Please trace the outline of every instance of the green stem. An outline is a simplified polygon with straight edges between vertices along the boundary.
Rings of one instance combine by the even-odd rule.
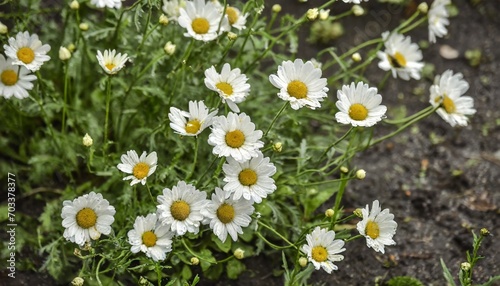
[[[340,186],[339,185],[339,190],[336,195],[334,209],[334,213],[332,221],[330,227],[330,229],[333,229],[336,223],[337,219],[338,216],[339,218],[338,212],[340,208],[340,202],[341,202],[346,185],[349,180],[342,180]],[[341,179],[345,179],[346,174],[341,173]]]
[[[378,84],[377,88],[379,91],[384,87],[387,80],[391,74],[391,72],[387,71],[380,83]]]
[[[359,234],[357,235],[346,239],[343,241],[348,242],[356,239],[363,238],[363,235]]]
[[[208,167],[198,180],[198,183],[196,184],[196,188],[198,188],[202,181],[202,180],[212,168],[215,163],[215,161],[220,157],[215,157],[212,161]]]
[[[68,68],[69,64],[66,62],[62,64],[64,64],[64,86],[63,103],[62,122],[61,133],[63,133],[64,135],[66,128],[66,123],[67,105],[67,101],[68,87],[69,77]]]
[[[272,121],[270,125],[264,134],[263,137],[266,137],[269,132],[277,120],[278,118],[288,105],[289,103],[287,100],[275,116]]]
[[[336,179],[328,180],[324,181],[314,182],[303,184],[296,184],[294,185],[305,186],[303,187],[310,186],[319,185],[323,184],[332,183],[348,181],[354,178],[354,177],[355,176],[351,177]],[[293,185],[295,184],[291,184],[289,185]]]
[[[401,124],[409,121],[414,119],[415,118],[420,116],[425,113],[426,113],[434,108],[433,106],[428,106],[428,107],[410,116],[400,119],[388,120],[390,119],[386,119],[382,122],[395,125],[396,124]]]
[[[353,131],[355,127],[351,127],[343,136],[338,139],[327,148],[318,159],[317,163],[321,162],[321,160],[330,150],[332,148],[342,141]]]
[[[420,16],[420,12],[417,10],[413,15],[404,22],[397,27],[394,31],[398,33],[404,33],[401,31],[409,25],[409,24],[413,22],[414,19],[418,17],[419,14]]]
[[[158,281],[158,286],[161,286],[162,284],[161,272],[160,267],[158,262],[155,262],[155,267],[157,275]]]
[[[186,177],[186,181],[188,181],[193,175],[195,171],[197,162],[198,155],[198,151],[199,145],[198,138],[199,137],[195,136],[195,141],[194,145],[195,145],[194,149],[195,149],[194,157],[194,161],[193,161],[191,170],[190,174]]]
[[[298,247],[287,239],[282,235],[274,229],[266,224],[259,220],[256,222],[261,226],[269,230],[279,237],[284,241],[290,245],[290,246],[296,248],[294,249],[298,249]]]
[[[150,189],[149,185],[146,183],[146,185],[150,198],[151,199],[153,204],[156,204],[156,201],[155,201]]]
[[[403,34],[408,32],[412,30],[420,25],[424,22],[427,21],[427,17],[423,17],[411,25],[407,27],[406,28],[401,30],[400,33]]]
[[[104,157],[106,156],[106,152],[108,144],[108,140],[109,116],[110,105],[111,99],[111,77],[112,76],[108,75],[106,86],[106,103],[105,118],[103,147],[103,151]]]
[[[292,247],[293,246],[280,246],[273,243],[266,239],[261,233],[257,231],[257,232],[254,233],[267,244],[273,248],[279,250],[284,249],[288,249]]]

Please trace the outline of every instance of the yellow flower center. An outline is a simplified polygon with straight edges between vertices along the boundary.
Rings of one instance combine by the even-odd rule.
[[[150,168],[148,164],[143,162],[140,162],[136,164],[133,169],[133,176],[140,180],[146,177],[147,177],[148,173]]]
[[[224,203],[217,209],[217,216],[220,221],[225,224],[232,222],[235,216],[234,206]]]
[[[245,186],[250,186],[254,185],[257,181],[257,175],[255,171],[250,169],[244,169],[239,173],[238,178],[241,184]]]
[[[225,137],[226,144],[230,147],[234,148],[238,148],[242,146],[244,144],[245,140],[245,136],[242,131],[238,130],[233,130],[235,131],[228,132]]]
[[[187,122],[185,128],[186,132],[190,134],[195,134],[200,130],[201,124],[199,120],[198,119],[194,119]]]
[[[143,233],[142,238],[143,244],[147,246],[148,247],[152,247],[156,245],[157,237],[154,233],[153,231],[147,231]]]
[[[226,95],[229,96],[233,94],[233,89],[232,85],[231,85],[226,82],[220,82],[216,84],[216,87],[220,90]]]
[[[113,63],[108,63],[104,65],[106,66],[105,67],[110,71],[111,71],[117,66]]]
[[[76,215],[76,221],[78,225],[82,228],[87,229],[94,226],[95,225],[97,220],[97,216],[94,210],[90,208],[82,208]]]
[[[308,92],[308,88],[307,87],[303,82],[298,80],[294,80],[289,83],[287,87],[287,91],[289,94],[289,95],[298,99],[306,98]]]
[[[179,201],[175,201],[171,206],[170,210],[172,215],[175,219],[179,221],[183,221],[189,216],[190,212],[190,208],[189,204],[184,201],[180,200]]]
[[[236,9],[231,7],[227,7],[226,10],[226,14],[227,14],[230,25],[232,25],[237,22],[238,18],[238,13]]]
[[[405,67],[407,63],[405,58],[401,53],[397,52],[393,55],[394,56],[388,55],[388,57],[389,61],[392,66],[396,68],[398,68]]]
[[[319,262],[323,262],[327,260],[328,256],[328,253],[325,247],[321,246],[314,246],[312,250],[312,257],[315,261]]]
[[[34,60],[35,56],[34,52],[31,48],[27,47],[22,47],[17,51],[17,55],[18,59],[22,61],[23,63],[28,64],[32,62]]]
[[[371,220],[370,219],[367,223],[365,230],[366,235],[367,235],[373,239],[375,239],[379,237],[380,233],[379,225],[375,222]]]
[[[12,70],[4,70],[1,75],[1,81],[4,85],[8,86],[12,86],[16,84],[18,80],[18,77],[16,72]]]
[[[364,105],[357,103],[353,104],[352,104],[349,109],[349,115],[352,119],[357,121],[361,121],[367,118],[368,114],[368,110],[367,109]]]
[[[207,19],[203,18],[195,18],[192,22],[191,26],[192,26],[193,31],[198,34],[206,34],[208,31],[210,27],[209,21]]]
[[[450,114],[455,112],[456,111],[456,107],[453,100],[451,99],[446,95],[444,95],[443,98],[442,105],[446,111],[446,112]]]

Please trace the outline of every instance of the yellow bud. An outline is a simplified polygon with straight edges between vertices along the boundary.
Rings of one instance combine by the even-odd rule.
[[[362,58],[360,54],[356,52],[357,53],[354,53],[351,57],[354,62],[359,62],[363,59]]]
[[[177,46],[171,43],[173,42],[169,41],[165,44],[164,49],[164,50],[167,55],[171,55],[174,54],[176,47]]]
[[[200,261],[197,257],[192,257],[190,260],[191,264],[193,265],[197,265],[201,262]]]
[[[89,29],[89,25],[86,23],[81,23],[79,26],[80,30],[85,31],[87,31]]]
[[[77,0],[73,0],[70,4],[70,8],[73,10],[78,10],[80,6],[78,1]]]
[[[329,16],[330,12],[330,9],[321,9],[319,12],[319,19],[322,20],[327,20]]]
[[[275,13],[279,13],[282,9],[281,5],[277,4],[274,4],[272,7],[272,11]]]
[[[362,209],[359,209],[359,208],[355,210],[354,209],[353,214],[360,218],[364,218],[363,217]]]
[[[307,11],[306,16],[309,21],[313,21],[317,19],[319,14],[318,8],[312,8]]]
[[[362,16],[364,13],[364,9],[359,5],[353,5],[351,9],[352,10],[354,15],[357,16]]]
[[[283,144],[282,142],[278,142],[274,143],[272,147],[274,151],[279,153],[282,152]]]
[[[366,171],[362,169],[360,169],[356,171],[356,178],[360,180],[364,179],[366,176]]]
[[[348,173],[349,171],[349,169],[345,166],[341,166],[340,169],[341,172],[344,173]]]
[[[244,253],[245,251],[240,248],[238,248],[234,251],[233,255],[238,259],[243,259],[244,257]]]
[[[89,147],[93,145],[93,140],[89,134],[87,133],[86,133],[82,140],[84,146]]]
[[[302,267],[306,267],[308,263],[308,259],[304,257],[300,257],[299,260],[299,265]]]
[[[229,40],[234,41],[236,38],[237,40],[238,35],[237,34],[232,32],[228,32],[227,36]]]
[[[68,45],[67,48],[72,54],[76,49],[76,46],[72,43]]]
[[[8,27],[2,23],[0,21],[0,34],[6,34],[8,31]]]
[[[428,11],[428,4],[425,2],[423,2],[418,5],[418,10],[422,13],[426,14]]]
[[[83,286],[84,284],[84,279],[80,277],[76,277],[72,280],[71,285],[76,286]]]
[[[464,262],[460,264],[462,265],[460,266],[462,270],[467,272],[468,271],[471,269],[471,264],[468,262]]]
[[[168,17],[164,14],[161,14],[159,18],[159,23],[165,26],[168,25],[169,21]]]
[[[329,208],[331,209],[327,209],[325,212],[325,216],[330,218],[334,216],[335,213],[333,209]]]
[[[71,53],[66,47],[62,47],[62,45],[59,50],[59,56],[60,60],[65,61],[71,58]]]

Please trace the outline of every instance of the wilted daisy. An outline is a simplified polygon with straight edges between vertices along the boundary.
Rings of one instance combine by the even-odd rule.
[[[451,0],[434,0],[431,5],[431,7],[428,13],[429,40],[429,42],[434,43],[436,42],[436,37],[444,37],[448,32],[446,27],[449,23],[448,16],[449,18],[448,12],[445,6],[451,4]]]
[[[128,232],[128,240],[131,245],[131,253],[137,253],[140,251],[146,254],[146,256],[153,259],[153,261],[160,261],[165,260],[166,254],[172,250],[172,238],[174,233],[170,231],[168,227],[160,224],[156,214],[149,214],[145,217],[141,216],[137,217],[134,224],[134,229]]]
[[[301,59],[296,59],[294,62],[290,61],[284,61],[278,68],[277,75],[273,74],[269,76],[269,80],[275,87],[280,89],[278,96],[282,99],[290,102],[292,108],[296,110],[305,106],[313,109],[321,107],[320,102],[327,96],[326,92],[328,91],[326,78],[321,78],[322,72],[319,68],[315,68],[312,62],[308,60],[305,64]]]
[[[339,239],[335,239],[335,232],[332,230],[329,231],[325,228],[320,228],[318,225],[311,233],[306,235],[307,244],[302,246],[302,250],[307,256],[309,261],[312,262],[317,271],[321,268],[330,274],[332,270],[336,270],[339,268],[332,262],[342,261],[345,256],[338,254],[345,251],[344,245],[344,241]]]
[[[208,109],[202,101],[189,101],[189,112],[186,112],[173,107],[170,108],[170,112],[168,115],[170,122],[170,127],[180,134],[184,136],[195,136],[199,134],[206,128],[211,125],[213,117],[216,115],[217,111],[214,111],[210,113]]]
[[[243,162],[259,155],[259,149],[263,147],[263,142],[259,140],[263,134],[261,130],[255,130],[255,124],[251,122],[250,117],[244,113],[238,114],[229,111],[227,117],[223,116],[215,117],[211,128],[212,132],[209,136],[208,143],[213,146],[213,153],[219,156],[232,157],[239,162]]]
[[[140,182],[143,185],[145,185],[147,178],[154,173],[157,167],[157,156],[156,152],[152,151],[149,155],[144,151],[139,158],[139,156],[135,150],[131,150],[121,156],[121,163],[116,166],[121,171],[128,174],[133,174],[122,179],[127,180],[132,179],[130,185],[132,186]]]
[[[105,50],[103,55],[98,49],[97,54],[97,58],[100,65],[107,74],[113,75],[117,73],[123,68],[125,64],[128,60],[129,59],[126,53],[122,55],[121,53],[116,54],[116,50],[112,49],[114,50]]]
[[[362,82],[358,82],[357,86],[354,82],[349,85],[344,85],[341,90],[337,91],[338,100],[335,104],[339,110],[335,115],[337,122],[344,124],[350,124],[353,126],[364,126],[366,127],[375,125],[378,122],[384,117],[387,109],[386,106],[380,104],[382,99],[381,95],[377,93],[377,88],[370,87]]]
[[[214,66],[211,67],[205,71],[205,77],[204,81],[206,86],[210,89],[217,92],[222,99],[222,101],[227,103],[231,110],[235,112],[241,112],[236,104],[244,101],[250,90],[250,85],[247,83],[248,79],[245,74],[241,74],[241,70],[237,68],[231,70],[230,64],[226,63],[223,65],[220,75],[216,70]]]
[[[121,8],[122,2],[122,0],[91,0],[91,4],[97,7],[98,8],[102,8],[106,7],[110,8],[114,8],[118,9]]]
[[[224,243],[229,233],[233,241],[237,241],[238,237],[238,234],[243,234],[242,227],[247,227],[251,221],[250,215],[255,211],[251,201],[242,200],[238,200],[231,196],[227,197],[223,190],[217,187],[216,187],[211,200],[207,203],[206,207],[201,210],[201,214],[205,216],[207,222],[217,237]]]
[[[272,177],[276,172],[276,167],[271,163],[268,157],[263,158],[263,153],[259,152],[258,156],[247,161],[240,163],[235,160],[231,157],[228,157],[226,162],[223,166],[223,170],[225,175],[224,182],[228,183],[223,187],[228,196],[233,193],[235,201],[243,197],[244,199],[259,203],[270,194],[276,190],[276,186]]]
[[[442,118],[452,126],[467,126],[468,122],[467,115],[472,115],[476,113],[476,111],[473,107],[474,103],[473,98],[469,96],[463,96],[470,86],[463,78],[462,73],[453,74],[452,70],[447,70],[440,76],[436,76],[434,85],[430,86],[430,103],[435,107],[440,106],[436,111]]]
[[[240,10],[238,8],[231,6],[228,5],[225,10],[225,14],[227,15],[229,23],[231,26],[239,30],[245,29],[246,19],[248,15],[249,14],[242,14]]]
[[[89,243],[93,240],[97,240],[103,234],[108,235],[112,231],[110,226],[114,221],[115,208],[109,205],[109,202],[105,199],[103,199],[102,195],[92,192],[76,198],[72,201],[68,200],[64,201],[61,216],[63,220],[61,225],[66,228],[63,235],[66,239],[79,245],[83,245],[87,242]]]
[[[183,235],[187,232],[198,234],[200,222],[203,220],[203,215],[199,212],[207,205],[206,193],[198,190],[191,184],[187,184],[183,181],[179,181],[177,185],[172,187],[172,189],[165,188],[163,191],[163,195],[159,195],[158,198],[157,213],[162,225],[169,227],[171,231],[175,232],[178,235]]]
[[[377,55],[381,60],[378,64],[379,68],[386,71],[391,71],[394,78],[398,77],[405,80],[409,80],[410,78],[420,79],[420,72],[424,65],[421,61],[422,59],[422,54],[417,44],[411,42],[411,38],[397,33],[391,33],[387,31],[382,34],[385,47],[385,52],[379,51],[378,50]]]
[[[209,2],[205,3],[205,0],[195,0],[193,1],[186,1],[186,7],[179,10],[180,15],[178,18],[178,22],[181,27],[187,29],[187,33],[184,33],[184,36],[193,38],[197,40],[208,41],[216,39],[222,32],[231,30],[226,16],[225,18],[215,4]]]
[[[34,84],[30,81],[36,80],[36,76],[29,73],[29,71],[23,66],[16,66],[12,64],[13,59],[7,59],[0,53],[0,95],[7,99],[11,98],[13,96],[19,99],[23,99],[29,96],[28,91],[32,89]]]
[[[8,41],[9,45],[4,45],[5,53],[9,58],[13,59],[13,65],[21,65],[32,71],[36,71],[40,69],[44,62],[50,60],[50,56],[47,55],[51,48],[48,44],[41,45],[43,44],[39,39],[37,34],[30,35],[28,31],[17,33],[16,37],[11,37]]]
[[[368,247],[372,248],[378,252],[384,253],[384,245],[395,245],[396,243],[392,238],[396,232],[397,224],[394,220],[394,214],[389,213],[389,209],[385,209],[382,211],[378,200],[374,200],[371,211],[370,211],[368,203],[364,209],[361,209],[363,217],[362,221],[358,222],[357,229],[361,235],[365,236]]]

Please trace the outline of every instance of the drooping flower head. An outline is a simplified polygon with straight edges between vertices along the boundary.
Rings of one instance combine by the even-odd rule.
[[[134,222],[134,228],[128,232],[128,241],[131,246],[131,253],[137,253],[140,251],[144,253],[155,262],[165,260],[166,254],[172,250],[172,238],[174,233],[170,231],[168,227],[160,224],[156,214],[149,214],[145,217],[139,215]]]
[[[384,117],[387,109],[386,106],[380,104],[382,99],[381,95],[377,93],[377,88],[370,87],[362,82],[358,82],[357,86],[354,82],[349,85],[344,85],[341,90],[337,91],[338,100],[335,104],[339,110],[335,115],[337,122],[344,124],[350,124],[353,126],[364,126],[366,127],[375,125],[378,122]]]
[[[326,92],[330,89],[326,88],[327,82],[326,78],[321,78],[322,73],[319,68],[315,68],[312,62],[308,60],[305,64],[301,59],[296,59],[294,62],[290,61],[284,61],[278,68],[277,75],[273,74],[269,76],[271,84],[280,89],[278,96],[282,99],[290,102],[292,108],[296,110],[305,106],[313,109],[321,107],[320,101],[321,101],[327,96]]]
[[[189,101],[189,112],[186,112],[173,107],[170,108],[170,112],[168,115],[170,122],[170,127],[176,131],[176,133],[180,134],[184,136],[195,136],[201,133],[205,129],[211,125],[213,117],[216,115],[217,111],[214,111],[210,113],[208,109],[202,101]]]
[[[181,27],[187,29],[187,33],[184,33],[184,36],[207,42],[215,39],[222,33],[230,30],[228,19],[220,11],[217,6],[210,2],[205,2],[205,0],[195,0],[191,1],[186,1],[186,7],[179,9],[180,16],[178,18],[178,22]]]
[[[47,55],[51,48],[48,44],[41,45],[43,44],[39,39],[37,34],[30,35],[28,31],[17,33],[16,37],[11,37],[8,41],[9,45],[4,45],[5,52],[6,56],[12,59],[12,64],[24,66],[26,68],[31,71],[36,71],[40,69],[43,63],[50,60],[50,56]]]
[[[449,18],[448,12],[445,6],[451,4],[451,0],[434,0],[431,5],[431,7],[428,13],[429,42],[434,43],[436,42],[436,37],[444,37],[448,32],[446,27],[449,23],[448,16]]]
[[[163,4],[162,8],[163,12],[167,15],[169,20],[177,21],[179,16],[180,16],[180,9],[186,6],[186,1],[182,0],[163,0]]]
[[[111,232],[111,225],[114,221],[115,208],[109,205],[109,202],[101,196],[103,195],[92,192],[76,198],[72,201],[67,200],[63,202],[63,206],[61,216],[63,220],[61,225],[66,228],[63,235],[66,239],[81,246],[92,241],[100,238],[101,234],[109,235]]]
[[[463,79],[463,75],[460,73],[453,74],[452,70],[447,70],[440,76],[436,76],[434,85],[430,86],[430,103],[435,107],[440,106],[436,111],[442,118],[452,126],[467,126],[468,122],[468,115],[473,115],[477,111],[473,108],[474,104],[473,98],[469,96],[463,96],[467,91],[470,85]]]
[[[127,180],[133,179],[130,184],[132,186],[140,182],[144,186],[148,177],[154,173],[157,167],[157,156],[156,152],[152,151],[149,155],[144,151],[139,158],[139,156],[135,150],[131,150],[121,156],[121,163],[117,165],[118,169],[123,172],[131,175],[122,179]]]
[[[122,0],[91,0],[91,4],[97,7],[98,8],[105,8],[105,7],[113,9],[114,8],[118,9],[121,8],[122,4]]]
[[[420,79],[420,72],[424,65],[421,61],[423,57],[421,52],[417,44],[411,42],[411,38],[409,36],[405,37],[404,35],[396,33],[391,33],[387,31],[381,35],[384,41],[385,51],[378,51],[377,55],[381,60],[378,64],[379,68],[386,71],[391,71],[394,78],[398,77],[404,80],[409,80],[410,77],[417,80]]]
[[[165,188],[162,195],[158,195],[158,202],[157,209],[158,217],[161,222],[161,224],[167,226],[170,230],[178,235],[183,235],[187,232],[193,233],[195,234],[199,232],[199,226],[204,217],[201,213],[201,210],[207,205],[206,193],[198,190],[191,184],[187,184],[183,181],[179,181],[177,185],[172,187],[172,189]]]
[[[223,243],[229,234],[234,242],[238,240],[238,234],[243,234],[242,227],[247,227],[251,221],[250,215],[254,212],[253,202],[241,199],[237,200],[232,196],[227,197],[225,192],[221,188],[216,187],[211,200],[207,203],[206,207],[201,210],[201,212],[205,217],[207,222],[214,233]]]
[[[243,162],[259,155],[259,149],[263,147],[263,142],[260,140],[263,134],[261,130],[255,130],[255,124],[251,122],[250,117],[244,113],[238,114],[231,112],[229,112],[227,116],[221,116],[215,117],[211,128],[212,132],[209,136],[208,143],[213,146],[213,154],[217,155],[220,157],[224,156],[227,157],[232,156],[237,162]]]
[[[104,71],[108,74],[113,75],[117,73],[123,68],[125,64],[128,60],[129,59],[127,54],[126,53],[122,55],[121,53],[116,54],[116,50],[112,49],[114,50],[105,50],[103,54],[98,49],[97,54],[97,58],[100,65]]]
[[[363,217],[362,221],[358,222],[357,229],[361,235],[365,236],[367,245],[369,248],[373,248],[377,252],[385,253],[384,246],[387,245],[395,245],[396,243],[393,239],[393,237],[396,232],[397,224],[394,220],[394,214],[389,213],[389,209],[382,210],[378,200],[375,200],[372,205],[371,211],[368,204],[367,204],[365,208],[361,209]]]
[[[331,274],[333,270],[337,270],[339,268],[332,262],[342,261],[345,256],[338,254],[345,251],[344,245],[344,241],[339,239],[335,239],[335,232],[332,230],[328,231],[327,229],[317,226],[311,233],[306,235],[307,244],[302,246],[302,250],[307,256],[309,261],[312,262],[316,270],[322,269]]]
[[[5,59],[3,55],[0,54],[0,95],[7,99],[11,98],[13,96],[19,99],[25,98],[29,96],[28,90],[32,90],[34,84],[30,81],[36,80],[36,76],[31,74],[24,66],[16,66],[12,64],[13,59]]]
[[[230,109],[234,112],[241,112],[236,104],[236,103],[240,103],[245,100],[250,91],[250,85],[247,83],[248,79],[245,74],[241,74],[241,70],[239,68],[231,69],[230,64],[226,63],[223,65],[220,75],[216,70],[214,66],[211,67],[205,71],[205,77],[204,81],[207,88],[217,92],[221,98],[223,102],[227,103]]]

